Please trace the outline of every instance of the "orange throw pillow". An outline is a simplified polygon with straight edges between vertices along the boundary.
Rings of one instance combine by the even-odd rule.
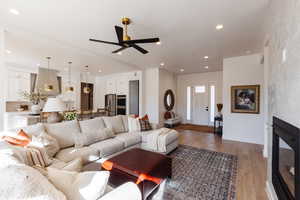
[[[146,121],[145,120],[149,121],[149,118],[147,114],[145,116],[140,119],[142,120]]]
[[[13,145],[24,147],[28,145],[31,141],[31,139],[29,135],[27,134],[21,129],[18,134],[17,137],[5,136],[2,137],[2,139],[9,143]]]
[[[149,118],[147,114],[142,117],[140,118],[139,117],[138,115],[134,115],[134,118],[138,118],[141,120],[145,120],[143,121],[148,120],[149,122]]]

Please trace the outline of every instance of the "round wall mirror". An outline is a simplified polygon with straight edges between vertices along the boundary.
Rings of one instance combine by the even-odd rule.
[[[164,104],[167,111],[171,111],[173,108],[175,104],[175,99],[173,91],[170,89],[166,91],[164,97]]]

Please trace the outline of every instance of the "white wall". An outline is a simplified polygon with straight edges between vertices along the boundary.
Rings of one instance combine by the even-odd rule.
[[[144,91],[143,101],[144,103],[144,114],[148,114],[150,122],[159,124],[159,69],[157,68],[150,68],[143,71],[144,83],[143,89]]]
[[[263,65],[260,64],[261,56],[260,54],[224,59],[223,66],[223,101],[224,105],[223,112],[224,121],[223,126],[223,139],[238,141],[251,143],[264,144],[264,110],[263,106],[264,96],[263,97],[264,72]],[[231,86],[246,85],[256,85],[256,84],[260,85],[260,114],[251,114],[231,113]]]
[[[300,53],[299,55],[300,49],[299,43],[300,39],[300,25],[299,21],[300,17],[300,2],[293,0],[273,0],[270,2],[269,15],[266,25],[266,35],[268,40],[269,52],[268,100],[269,104],[268,111],[268,118],[269,124],[272,124],[272,117],[276,116],[298,127],[300,127],[299,115],[300,111],[299,101],[300,97]],[[268,156],[268,181],[267,185],[269,197],[277,198],[272,185],[272,171],[271,167],[272,155],[272,131],[269,131],[268,140],[269,147]],[[283,51],[286,50],[286,61],[283,61]]]
[[[4,30],[0,25],[0,84],[2,87],[5,86],[5,75],[4,58]],[[4,123],[3,125],[4,120],[5,104],[5,90],[1,89],[3,90],[0,90],[0,131],[2,131],[4,127]]]
[[[223,89],[222,82],[222,71],[221,71],[216,72],[200,73],[184,75],[179,75],[177,78],[177,112],[183,119],[184,124],[189,122],[186,120],[187,106],[187,87],[190,86],[195,86],[209,83],[217,85],[216,86],[216,103],[222,103],[222,93]]]
[[[176,112],[177,100],[177,94],[176,96],[177,90],[177,79],[175,75],[175,74],[164,69],[159,69],[159,122],[160,126],[162,126],[165,119],[164,120],[164,115],[166,111],[164,104],[164,95],[167,90],[170,89],[173,91],[175,98],[175,104],[173,110],[175,112]]]

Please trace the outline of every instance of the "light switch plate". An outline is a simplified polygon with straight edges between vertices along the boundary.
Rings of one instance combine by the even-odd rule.
[[[287,59],[287,50],[285,49],[283,49],[282,54],[282,63],[285,63]]]

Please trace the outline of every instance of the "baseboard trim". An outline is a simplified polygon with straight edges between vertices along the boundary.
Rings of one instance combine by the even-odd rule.
[[[278,200],[276,193],[272,184],[271,185],[269,181],[266,181],[266,186],[265,190],[268,198],[270,200]]]

